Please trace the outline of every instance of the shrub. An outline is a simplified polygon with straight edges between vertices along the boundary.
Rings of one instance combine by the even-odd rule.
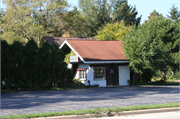
[[[4,82],[3,88],[8,89],[20,89],[41,88],[50,88],[55,86],[62,87],[71,87],[73,84],[72,78],[73,80],[72,72],[68,69],[67,68],[66,64],[64,61],[65,56],[63,52],[59,49],[57,45],[53,44],[54,45],[50,45],[46,42],[42,44],[42,47],[38,48],[37,45],[33,39],[28,41],[24,46],[21,42],[16,41],[11,45],[7,44],[7,42],[3,40],[1,41],[2,45],[2,70],[1,74],[2,78],[1,83]]]
[[[78,79],[73,79],[74,87],[79,87],[84,86],[86,85],[82,83],[80,79],[81,78],[76,78]]]
[[[180,73],[177,69],[174,74],[174,78],[177,80],[179,80],[180,78]]]

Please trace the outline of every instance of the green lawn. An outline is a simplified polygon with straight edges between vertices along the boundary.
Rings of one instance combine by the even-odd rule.
[[[21,119],[24,118],[32,118],[43,117],[58,116],[73,115],[77,115],[92,114],[97,115],[104,112],[105,113],[112,112],[116,112],[116,113],[124,111],[142,110],[147,109],[152,109],[163,108],[180,107],[180,103],[164,103],[166,104],[161,104],[145,105],[141,105],[127,106],[111,108],[103,108],[89,109],[83,110],[69,111],[53,112],[41,113],[31,114],[19,115],[3,116],[0,117],[2,119],[13,118],[17,118],[15,119],[19,118]]]

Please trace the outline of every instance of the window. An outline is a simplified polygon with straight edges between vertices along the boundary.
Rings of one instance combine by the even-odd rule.
[[[105,79],[105,67],[95,67],[94,70],[94,75],[95,79]]]
[[[86,79],[86,70],[79,70],[79,78],[82,79]]]

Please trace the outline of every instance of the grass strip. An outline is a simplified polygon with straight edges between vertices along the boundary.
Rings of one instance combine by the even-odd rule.
[[[17,118],[15,119],[31,118],[43,117],[58,116],[76,115],[93,114],[98,114],[102,112],[106,112],[105,113],[109,112],[113,112],[130,111],[137,110],[152,109],[163,108],[180,107],[180,103],[163,103],[165,104],[160,104],[144,105],[137,105],[121,107],[109,108],[102,108],[88,109],[84,110],[68,111],[55,112],[39,113],[32,114],[18,115],[2,116],[0,118],[2,119]]]

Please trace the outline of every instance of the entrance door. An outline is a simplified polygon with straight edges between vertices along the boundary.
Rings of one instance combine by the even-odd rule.
[[[118,67],[114,66],[109,66],[111,67],[107,67],[106,70],[106,76],[107,84],[108,86],[113,85],[119,85],[118,72]]]

